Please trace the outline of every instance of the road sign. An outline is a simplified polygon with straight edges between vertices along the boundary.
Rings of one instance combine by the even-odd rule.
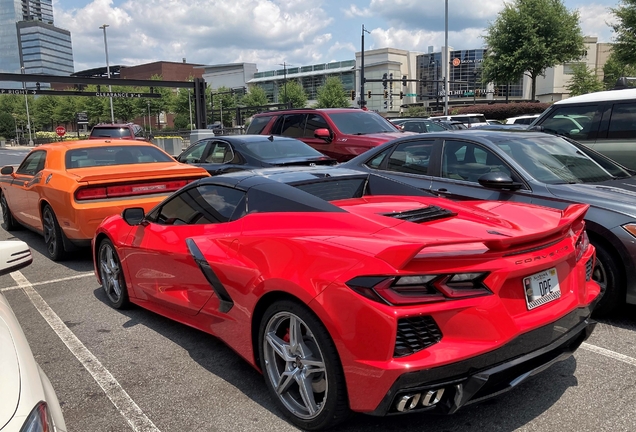
[[[58,126],[56,129],[56,134],[61,137],[65,135],[66,131],[65,127],[61,126]]]
[[[78,112],[80,113],[76,113],[76,118],[77,124],[88,124],[88,117],[86,112]]]
[[[411,97],[415,97],[418,95],[415,93],[407,93],[409,94],[405,94],[404,96]]]

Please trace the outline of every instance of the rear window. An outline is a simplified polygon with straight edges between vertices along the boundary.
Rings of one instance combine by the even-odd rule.
[[[65,159],[66,168],[68,169],[89,167],[147,163],[164,162],[174,162],[174,159],[157,148],[153,146],[115,146],[106,146],[77,149],[67,151]]]
[[[246,130],[246,134],[261,134],[272,117],[273,116],[262,116],[260,117],[254,117]]]
[[[94,127],[90,135],[91,137],[118,138],[131,138],[131,133],[129,127]]]
[[[244,146],[245,152],[250,154],[260,160],[264,161],[278,159],[309,158],[325,156],[302,141],[289,139],[281,140],[276,139],[272,141],[264,138],[262,141],[246,143]]]
[[[298,184],[294,185],[296,188],[322,199],[326,201],[331,201],[355,198],[361,198],[364,194],[367,178],[353,178],[351,179],[344,179],[328,181],[321,181],[312,183]]]

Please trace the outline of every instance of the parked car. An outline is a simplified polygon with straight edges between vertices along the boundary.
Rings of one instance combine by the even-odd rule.
[[[530,115],[525,115],[521,116],[513,117],[506,119],[505,124],[529,125],[537,118],[541,115],[539,114],[534,114]]]
[[[431,120],[439,124],[448,130],[463,130],[468,129],[464,124],[463,122],[459,121],[448,120],[438,119],[433,119]]]
[[[608,315],[624,302],[636,305],[636,177],[608,158],[572,140],[541,133],[522,131],[485,130],[480,127],[468,131],[428,134],[395,140],[349,162],[343,166],[369,172],[378,173],[448,198],[459,200],[485,199],[530,203],[563,209],[575,202],[588,203],[591,207],[586,216],[587,229],[591,243],[596,247],[597,259],[592,278],[599,283],[604,294],[596,310],[597,316]]]
[[[401,132],[396,126],[376,113],[359,109],[333,108],[335,109],[299,109],[283,110],[266,112],[254,115],[251,122],[246,131],[247,134],[278,135],[299,139],[320,152],[341,162],[352,158],[380,144],[401,136]]]
[[[484,114],[476,114],[461,114],[455,115],[433,116],[429,118],[432,120],[438,120],[457,121],[461,122],[468,128],[479,125],[484,125],[488,124]]]
[[[597,92],[573,97],[556,102],[543,112],[529,127],[533,129],[564,136],[574,139],[603,154],[613,159],[629,169],[636,170],[636,89],[628,89]]]
[[[447,128],[443,126],[439,123],[431,120],[423,119],[413,119],[402,122],[398,125],[403,131],[408,132],[420,133],[437,132],[447,130]]]
[[[487,121],[488,125],[494,125],[503,124],[503,121],[500,120],[490,119],[485,120]]]
[[[5,296],[0,291],[0,366],[0,429],[4,432],[66,431],[66,426],[57,396],[48,378],[36,361],[21,327]],[[0,241],[0,276],[16,271],[29,265],[32,261],[31,251],[26,243],[21,241]]]
[[[573,204],[563,211],[518,203],[475,201],[460,204],[383,177],[336,167],[287,167],[218,175],[189,184],[146,214],[142,208],[130,208],[101,222],[93,243],[94,269],[110,305],[119,309],[133,303],[219,337],[253,366],[260,369],[278,407],[296,425],[305,430],[325,429],[345,420],[350,410],[377,415],[424,411],[451,413],[468,403],[502,393],[573,352],[588,337],[595,323],[588,318],[599,294],[599,287],[591,278],[595,250],[587,241],[583,220],[587,205]]]
[[[337,163],[334,159],[324,155],[298,139],[277,136],[251,135],[234,135],[201,140],[192,145],[176,158],[180,162],[202,167],[212,175],[249,169],[278,166],[313,165],[333,165]]]
[[[149,141],[148,137],[146,136],[143,128],[137,124],[131,123],[114,124],[112,123],[103,123],[94,125],[89,136],[89,139],[121,139],[132,140]]]
[[[4,166],[0,172],[0,205],[2,212],[4,230],[11,231],[24,226],[44,236],[48,256],[53,260],[62,260],[68,251],[89,245],[96,228],[105,217],[121,211],[133,202],[149,210],[172,192],[192,181],[209,175],[204,169],[179,163],[171,156],[152,144],[138,141],[85,140],[72,142],[60,142],[39,146],[31,151],[15,171],[13,166]]]

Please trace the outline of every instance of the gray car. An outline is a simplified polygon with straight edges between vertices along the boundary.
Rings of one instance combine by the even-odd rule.
[[[480,199],[523,202],[563,209],[571,203],[582,202],[591,205],[586,217],[587,229],[590,241],[597,249],[597,259],[592,276],[600,285],[604,295],[595,312],[597,316],[606,315],[625,302],[636,305],[636,178],[632,172],[587,147],[566,138],[537,132],[519,131],[487,130],[475,128],[471,130],[423,134],[404,137],[374,148],[341,166],[381,174],[432,192],[437,195],[458,200]]]

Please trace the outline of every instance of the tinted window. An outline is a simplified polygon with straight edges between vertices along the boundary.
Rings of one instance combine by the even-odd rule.
[[[608,138],[613,139],[623,139],[627,138],[632,139],[636,138],[636,103],[632,103],[614,104],[611,116],[608,133]]]
[[[225,222],[229,221],[238,204],[244,201],[244,193],[237,190],[225,187],[213,185],[202,185],[195,188],[190,188],[175,196],[164,204],[159,210],[155,221],[160,224],[167,225],[202,224]]]
[[[398,128],[379,115],[375,113],[359,110],[350,110],[352,111],[337,113],[330,113],[329,117],[340,131],[345,134],[368,134],[386,132],[396,132]]]
[[[211,145],[210,151],[205,160],[205,162],[210,163],[215,163],[219,164],[226,163],[232,161],[234,154],[232,149],[230,145],[226,142],[218,141],[214,141]]]
[[[372,168],[379,169],[382,163],[386,157],[392,150],[392,148],[391,147],[377,155],[367,162],[366,165]]]
[[[544,127],[545,131],[556,134],[571,137],[575,139],[587,139],[591,132],[596,132],[593,127],[593,121],[597,111],[598,105],[590,105],[586,106],[564,106],[556,109],[549,113],[547,117],[539,124]]]
[[[131,138],[131,133],[128,127],[94,127],[90,135],[92,137],[100,137],[123,138]]]
[[[305,130],[304,137],[313,138],[315,130],[322,128],[330,129],[328,125],[326,120],[324,119],[322,115],[316,114],[311,114],[307,116],[307,120]]]
[[[45,161],[46,155],[46,151],[35,151],[28,155],[25,159],[20,165],[16,172],[17,174],[21,174],[34,175],[43,169]]]
[[[129,164],[164,162],[174,162],[174,159],[160,150],[156,147],[151,145],[139,146],[115,146],[106,146],[77,149],[67,151],[65,161],[67,169],[100,166],[107,166]]]
[[[249,134],[261,134],[266,126],[269,122],[273,116],[261,116],[259,117],[254,117],[248,127],[246,133]]]
[[[313,195],[326,201],[340,200],[342,199],[359,198],[363,196],[367,178],[356,178],[354,179],[349,179],[325,181],[296,185],[297,188],[303,191]]]
[[[473,143],[467,142],[449,140],[445,142],[443,150],[442,167],[442,177],[446,178],[476,182],[484,174],[491,172],[503,172],[512,177],[511,171],[503,161],[495,154],[490,150]]]
[[[414,141],[400,144],[396,147],[394,152],[390,156],[387,165],[387,170],[397,172],[427,175],[430,157],[433,146],[433,141]]]
[[[185,163],[200,163],[202,157],[206,147],[209,141],[205,140],[204,141],[200,141],[196,143],[185,151],[182,155],[179,156],[179,161]]]
[[[426,126],[424,123],[420,122],[406,122],[402,124],[402,127],[405,132],[406,131],[420,133],[426,133],[427,131]]]
[[[295,138],[302,137],[304,136],[304,132],[305,122],[307,116],[304,114],[288,114],[281,117],[282,123],[279,131],[277,127],[277,134],[284,136]]]
[[[271,141],[266,138],[261,141],[245,143],[242,147],[246,153],[251,155],[259,160],[265,161],[283,158],[314,158],[324,156],[324,155],[301,141],[293,139],[275,139]]]

